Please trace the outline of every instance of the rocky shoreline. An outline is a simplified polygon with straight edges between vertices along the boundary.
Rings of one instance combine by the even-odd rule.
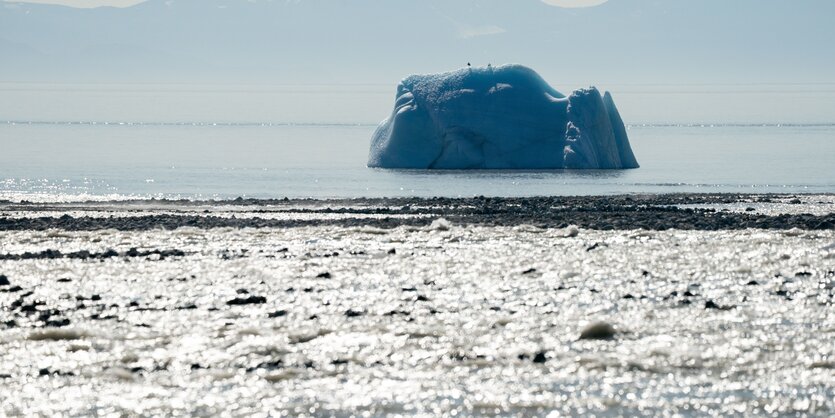
[[[0,400],[0,416],[171,415],[255,415],[266,410],[277,416],[347,416],[360,410],[372,415],[499,415],[544,416],[553,410],[563,415],[793,415],[826,416],[832,415],[835,323],[835,231],[831,227],[835,197],[826,195],[634,195],[598,197],[423,199],[160,201],[62,203],[0,203]]]
[[[423,227],[440,217],[459,225],[512,226],[527,224],[545,228],[561,228],[571,225],[594,230],[664,230],[668,229],[695,230],[785,229],[826,230],[835,228],[835,211],[819,214],[801,212],[777,214],[759,213],[752,206],[741,212],[694,206],[764,204],[804,205],[797,195],[761,194],[675,194],[671,195],[640,195],[496,198],[492,197],[448,198],[336,199],[332,200],[290,199],[277,200],[242,199],[219,201],[138,200],[125,202],[58,204],[0,202],[0,230],[11,231],[60,229],[70,231],[91,231],[109,229],[133,231],[187,227],[206,229],[219,228],[289,228],[313,226],[327,226],[393,228],[401,226]],[[209,208],[231,208],[251,215],[241,217],[217,216]],[[318,215],[315,219],[272,218],[268,215],[288,213]],[[86,212],[103,210],[114,212],[111,217],[87,216]],[[8,210],[27,214],[15,217],[6,216]],[[45,213],[68,212],[56,217]],[[130,216],[119,216],[123,211],[131,211]]]

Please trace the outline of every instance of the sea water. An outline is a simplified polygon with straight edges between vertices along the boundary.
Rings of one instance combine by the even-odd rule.
[[[262,198],[420,196],[514,196],[689,192],[788,192],[835,193],[835,124],[818,108],[835,101],[835,93],[781,91],[782,98],[761,89],[739,89],[734,93],[691,91],[626,90],[621,105],[632,146],[642,168],[632,170],[468,171],[383,170],[366,168],[368,146],[378,118],[387,116],[393,96],[390,86],[285,86],[273,87],[30,85],[0,83],[0,200],[68,200],[146,198],[222,199],[241,196]],[[775,101],[757,116],[733,106],[742,100]],[[776,116],[777,100],[795,102],[814,111]],[[712,95],[719,98],[714,105],[705,100]]]

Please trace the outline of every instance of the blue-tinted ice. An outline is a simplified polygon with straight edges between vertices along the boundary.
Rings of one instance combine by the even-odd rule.
[[[446,73],[408,76],[399,84],[394,109],[390,117],[381,123],[373,136],[368,163],[370,167],[428,169],[612,169],[637,168],[638,163],[631,149],[624,124],[608,91],[603,95],[594,87],[577,90],[567,97],[551,87],[532,69],[516,64],[494,67],[468,68]]]

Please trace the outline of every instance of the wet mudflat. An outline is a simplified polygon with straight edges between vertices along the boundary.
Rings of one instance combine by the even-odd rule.
[[[0,228],[0,412],[5,415],[106,414],[174,415],[349,415],[595,414],[602,415],[725,414],[773,415],[799,413],[828,417],[835,408],[835,230],[815,226],[762,228],[599,228],[566,219],[566,225],[541,221],[522,205],[516,217],[510,209],[518,200],[477,205],[469,199],[449,202],[425,200],[328,203],[313,201],[208,204],[60,205],[7,204],[1,208],[3,225],[22,220],[52,227]],[[829,219],[830,196],[774,197],[774,201],[715,200],[702,196],[697,201],[657,200],[646,211],[696,217],[747,215],[773,219]],[[144,223],[161,215],[177,222],[139,228],[59,226],[48,222],[82,219],[85,225]],[[289,226],[235,227],[199,221],[203,219],[299,223]],[[607,222],[604,210],[597,199],[596,222]],[[567,206],[542,199],[541,208]],[[484,216],[507,221],[466,221]],[[708,205],[679,210],[676,204]],[[198,219],[195,225],[182,225],[181,219]]]

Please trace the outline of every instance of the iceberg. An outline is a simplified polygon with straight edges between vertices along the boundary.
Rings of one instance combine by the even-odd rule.
[[[594,87],[577,90],[567,97],[554,89],[532,69],[515,63],[494,67],[470,67],[446,73],[408,76],[398,84],[393,112],[377,128],[371,140],[368,167],[416,169],[625,169],[639,166],[630,146],[626,130],[611,95],[606,91],[603,95]]]

